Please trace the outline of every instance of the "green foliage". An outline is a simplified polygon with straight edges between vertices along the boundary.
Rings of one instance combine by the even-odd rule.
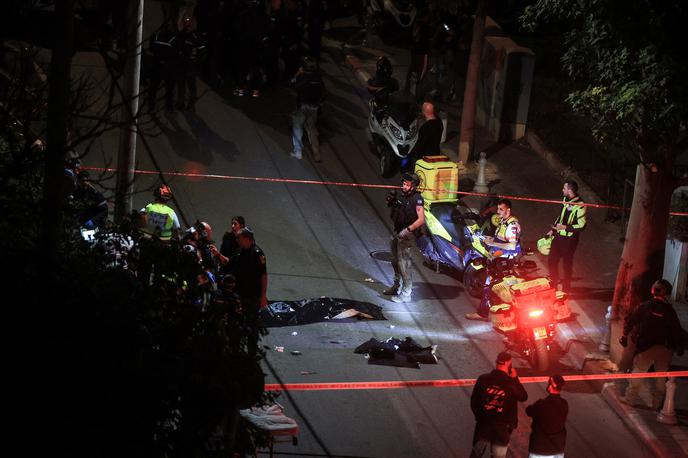
[[[688,19],[688,3],[668,0],[539,0],[526,8],[521,20],[522,26],[532,31],[542,24],[555,21],[565,33],[565,50],[561,59],[563,70],[580,86],[568,95],[567,100],[576,112],[590,117],[593,122],[593,133],[598,141],[613,143],[635,151],[644,162],[663,163],[663,154],[677,154],[673,148],[685,128],[688,117],[688,65],[684,57],[685,41],[683,30]]]
[[[231,300],[224,305],[212,301],[200,302],[209,292],[196,280],[202,271],[195,258],[185,255],[178,244],[140,243],[141,249],[128,257],[128,268],[114,266],[109,234],[121,234],[138,242],[138,233],[131,223],[106,229],[95,246],[84,241],[71,211],[76,207],[67,204],[63,227],[57,229],[60,240],[58,268],[46,273],[39,245],[45,150],[32,147],[33,139],[5,112],[7,122],[0,124],[0,233],[0,248],[7,271],[3,279],[3,295],[8,299],[5,321],[14,332],[6,336],[15,347],[19,362],[4,365],[7,374],[12,374],[12,396],[20,404],[9,408],[11,418],[18,412],[29,416],[30,429],[39,429],[33,439],[49,445],[54,455],[91,457],[120,456],[173,457],[206,456],[210,438],[225,444],[225,454],[233,438],[229,425],[236,420],[238,409],[246,408],[263,398],[264,375],[259,365],[261,352],[251,352],[252,341],[262,331],[257,321],[237,312]],[[241,442],[261,442],[257,432],[247,433],[245,426],[238,427]],[[40,381],[40,388],[30,392],[28,380]],[[19,365],[32,365],[31,371],[18,370]],[[28,353],[25,349],[38,347],[36,353]]]

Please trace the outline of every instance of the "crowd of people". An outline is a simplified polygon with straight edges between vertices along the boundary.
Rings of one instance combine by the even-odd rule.
[[[254,232],[246,226],[245,218],[239,215],[232,217],[229,230],[225,232],[219,250],[213,239],[213,229],[208,222],[199,221],[182,233],[178,217],[168,203],[172,198],[171,188],[167,185],[162,185],[154,190],[154,201],[140,210],[140,230],[144,244],[169,243],[173,240],[179,241],[182,250],[198,263],[202,270],[197,279],[207,294],[199,298],[199,306],[206,307],[217,298],[222,301],[236,300],[238,309],[234,312],[257,318],[258,309],[267,307],[267,279],[266,257],[260,247],[256,244]],[[149,256],[150,263],[155,263],[155,256]],[[146,274],[155,267],[149,265]],[[142,281],[146,281],[147,275],[142,275]]]
[[[165,87],[165,109],[192,109],[197,98],[196,79],[201,76],[210,83],[219,87],[226,81],[234,84],[233,95],[259,97],[264,85],[288,82],[295,77],[304,57],[311,59],[317,67],[320,61],[323,31],[331,18],[328,0],[316,0],[305,2],[297,0],[228,0],[217,2],[192,2],[171,12],[167,20],[150,41],[151,64],[148,94],[150,109],[155,110],[157,94],[162,83]],[[173,102],[177,88],[177,104]]]

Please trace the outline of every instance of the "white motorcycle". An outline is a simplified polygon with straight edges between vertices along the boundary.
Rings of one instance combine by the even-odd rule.
[[[385,106],[380,106],[375,97],[369,100],[369,128],[374,146],[379,158],[379,170],[381,175],[386,178],[390,177],[399,170],[406,170],[410,165],[411,159],[410,154],[418,139],[418,111],[415,103],[408,101],[392,101]]]
[[[380,34],[384,34],[394,23],[399,28],[410,30],[416,18],[417,12],[414,0],[370,0],[367,7],[367,12],[371,20],[372,27]]]

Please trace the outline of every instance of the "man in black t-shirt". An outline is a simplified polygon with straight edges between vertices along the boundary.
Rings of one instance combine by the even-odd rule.
[[[505,458],[511,434],[517,427],[518,421],[517,402],[523,402],[527,400],[528,395],[518,378],[517,371],[513,368],[511,355],[506,352],[502,352],[497,355],[496,369],[479,377],[471,395],[471,409],[475,417],[476,421],[471,458],[479,458],[485,456],[489,449],[493,458]]]
[[[409,302],[411,298],[412,287],[411,268],[411,256],[410,251],[415,242],[416,234],[425,223],[424,204],[423,198],[417,190],[420,180],[417,174],[403,173],[402,178],[402,194],[397,196],[396,191],[392,191],[387,198],[388,205],[391,209],[390,216],[394,225],[394,234],[390,241],[391,260],[394,271],[394,282],[392,286],[382,292],[387,295],[393,295],[391,300],[395,302]]]
[[[418,131],[418,139],[410,155],[414,164],[416,160],[422,156],[440,155],[440,144],[444,128],[441,120],[435,116],[434,105],[429,102],[425,102],[422,106],[422,111],[425,121]]]
[[[297,94],[297,103],[296,110],[292,116],[292,135],[293,151],[290,155],[298,159],[302,158],[303,143],[302,142],[304,130],[306,131],[310,144],[314,162],[321,162],[319,138],[317,127],[319,109],[324,96],[324,86],[315,61],[305,58],[302,66],[294,80],[294,88]]]
[[[532,424],[529,445],[529,452],[530,456],[557,458],[564,456],[566,437],[566,430],[565,425],[568,414],[568,402],[559,395],[566,381],[560,375],[554,375],[549,378],[547,388],[548,396],[535,402],[526,408],[526,414],[532,418]]]

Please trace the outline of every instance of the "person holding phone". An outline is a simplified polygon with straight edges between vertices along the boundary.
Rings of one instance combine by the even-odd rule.
[[[511,434],[518,424],[517,402],[525,402],[529,396],[520,382],[516,371],[513,367],[511,355],[507,352],[500,352],[497,357],[495,370],[480,376],[477,380],[471,396],[471,408],[475,417],[476,421],[471,458],[479,458],[485,456],[488,449],[493,458],[502,458],[506,457]]]

